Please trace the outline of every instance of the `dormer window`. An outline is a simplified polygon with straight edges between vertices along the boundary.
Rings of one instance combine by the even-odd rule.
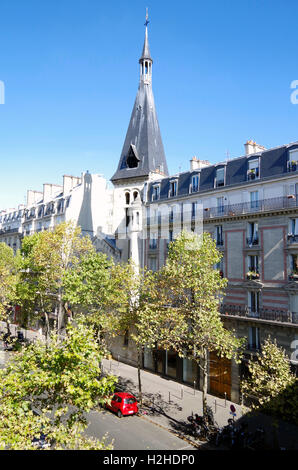
[[[216,176],[215,187],[219,187],[224,186],[225,182],[225,168],[224,167],[216,169]]]
[[[160,187],[159,185],[155,185],[154,187],[153,185],[152,201],[155,201],[159,199],[160,197]]]
[[[177,180],[175,180],[170,182],[169,197],[175,197],[177,194]]]
[[[140,160],[138,156],[138,153],[136,147],[132,144],[131,144],[128,152],[126,160],[127,166],[129,168],[137,168],[139,164]]]
[[[191,184],[190,191],[192,193],[197,192],[199,189],[199,174],[195,174],[197,175],[193,175],[191,180]]]
[[[296,171],[298,168],[298,149],[294,149],[289,151],[288,160],[288,171]]]
[[[254,160],[249,160],[248,163],[247,179],[250,180],[258,179],[260,174],[259,169],[259,159],[252,159]]]

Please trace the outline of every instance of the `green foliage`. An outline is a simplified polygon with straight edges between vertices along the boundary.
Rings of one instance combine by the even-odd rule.
[[[127,288],[127,278],[129,270],[129,265],[117,265],[103,253],[96,253],[91,251],[82,257],[79,263],[66,273],[64,277],[64,299],[68,302],[78,311],[83,311],[87,314],[85,320],[94,325],[102,337],[104,334],[113,336],[120,333],[125,327],[122,323],[124,316],[122,315],[126,310],[129,300],[129,292]]]
[[[80,228],[69,222],[57,225],[52,231],[43,231],[24,238],[22,245],[21,254],[20,273],[21,271],[20,281],[17,287],[18,301],[22,308],[23,313],[31,316],[35,308],[42,313],[54,311],[56,305],[58,312],[58,330],[60,330],[63,320],[66,308],[63,298],[65,291],[64,281],[69,271],[76,269],[82,258],[88,253],[95,252],[89,237],[82,237]]]
[[[235,337],[233,333],[224,328],[219,311],[220,296],[222,295],[227,284],[227,279],[221,278],[219,270],[214,269],[214,265],[220,261],[221,255],[216,248],[215,242],[207,232],[199,236],[193,233],[182,232],[180,236],[170,245],[169,254],[165,267],[161,271],[161,275],[164,279],[165,291],[170,307],[180,319],[180,332],[177,330],[174,336],[172,347],[178,351],[181,356],[186,355],[200,364],[200,358],[205,356],[205,351],[214,351],[221,356],[229,358],[234,357],[237,361],[242,342]]]
[[[97,449],[105,448],[104,442],[100,443],[82,436],[82,432],[86,429],[87,424],[85,414],[96,406],[105,402],[105,397],[113,393],[116,378],[112,376],[103,377],[100,367],[103,352],[99,345],[94,341],[94,331],[79,320],[76,325],[72,323],[68,324],[65,337],[63,341],[53,332],[47,344],[40,342],[35,343],[21,349],[0,373],[0,448],[11,449],[32,449],[32,438],[42,430],[53,444],[53,448],[91,448]]]
[[[242,381],[241,388],[242,393],[255,397],[258,403],[252,404],[253,408],[260,409],[298,423],[298,407],[297,402],[298,382],[295,376],[291,373],[289,361],[284,350],[278,347],[275,339],[272,343],[270,337],[263,342],[261,352],[257,353],[256,358],[249,361],[248,365],[249,377]]]
[[[8,320],[8,310],[10,306],[14,303],[16,295],[16,288],[18,280],[17,262],[18,258],[14,256],[12,248],[1,242],[0,245],[0,320]]]

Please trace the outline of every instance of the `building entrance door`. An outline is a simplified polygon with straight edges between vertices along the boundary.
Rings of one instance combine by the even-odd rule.
[[[231,398],[231,360],[224,358],[219,358],[213,351],[209,356],[209,361],[210,393],[219,397],[225,397],[225,393],[228,400],[232,399]]]

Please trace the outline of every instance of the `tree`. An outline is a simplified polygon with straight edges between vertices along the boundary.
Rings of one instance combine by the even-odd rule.
[[[112,376],[104,377],[101,373],[100,365],[103,353],[100,347],[94,340],[94,332],[90,326],[86,326],[81,318],[76,323],[72,322],[67,325],[64,340],[52,331],[48,344],[40,342],[23,347],[0,372],[0,448],[11,449],[33,449],[32,441],[33,437],[38,437],[41,431],[47,435],[47,440],[54,442],[53,447],[57,449],[64,448],[70,449],[87,448],[99,449],[105,447],[105,443],[92,440],[86,438],[81,434],[87,428],[87,422],[84,414],[99,404],[103,404],[108,396],[113,392],[116,378]]]
[[[9,325],[9,319],[11,312],[11,308],[14,304],[16,296],[16,288],[18,280],[18,274],[17,263],[18,257],[15,257],[12,248],[1,242],[0,245],[0,320],[5,320],[7,324],[8,334],[10,330]]]
[[[126,290],[129,294],[126,308],[127,314],[126,318],[123,323],[130,332],[130,336],[136,345],[137,351],[138,384],[139,392],[139,400],[142,404],[142,391],[141,374],[143,354],[146,348],[151,349],[157,346],[168,348],[172,343],[178,331],[180,331],[180,317],[175,310],[169,308],[166,303],[167,299],[164,293],[164,281],[158,272],[154,273],[146,269],[142,271],[138,269],[132,264],[126,266]]]
[[[23,310],[31,314],[36,307],[45,315],[47,327],[47,336],[49,333],[49,323],[48,312],[53,310],[56,305],[58,314],[57,317],[57,331],[60,332],[63,326],[64,317],[68,309],[67,303],[64,297],[64,280],[68,272],[77,266],[83,256],[94,251],[90,238],[81,236],[81,229],[70,222],[58,225],[51,231],[43,231],[24,238],[21,251],[22,258],[21,275],[21,281],[18,287],[18,291],[19,301]]]
[[[257,403],[252,405],[255,408],[263,407],[276,412],[280,407],[282,395],[296,383],[297,386],[297,379],[291,372],[289,360],[284,350],[277,346],[276,340],[272,341],[269,336],[263,343],[261,352],[257,353],[256,358],[252,358],[248,363],[249,377],[242,381],[241,385],[241,389],[244,394],[252,395],[257,399]],[[292,405],[288,402],[288,407]]]
[[[207,232],[199,236],[194,233],[182,232],[176,240],[170,244],[168,259],[160,273],[164,284],[163,290],[168,302],[171,320],[174,316],[173,309],[180,321],[176,324],[175,335],[171,335],[171,346],[181,357],[185,357],[196,362],[202,371],[203,383],[203,413],[206,415],[208,378],[208,360],[210,352],[215,352],[218,356],[239,361],[240,352],[243,341],[236,338],[232,332],[225,329],[220,317],[219,308],[220,298],[227,284],[227,280],[221,277],[219,271],[213,267],[221,260],[221,255],[216,248],[215,242]]]
[[[127,288],[127,279],[129,275],[129,267],[125,264],[116,264],[103,253],[88,252],[73,269],[67,271],[64,278],[64,299],[71,304],[73,309],[77,312],[84,312],[86,315],[86,321],[92,325],[96,330],[98,339],[102,341],[124,332],[126,323],[122,321],[125,317],[126,307],[129,301],[129,291]]]

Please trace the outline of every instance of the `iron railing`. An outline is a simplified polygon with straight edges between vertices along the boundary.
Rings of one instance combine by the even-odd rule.
[[[272,321],[276,322],[298,324],[298,312],[292,312],[284,310],[273,309],[267,308],[259,308],[258,311],[253,311],[250,307],[237,305],[227,304],[222,304],[220,307],[220,311],[221,315],[225,316],[250,318],[251,319],[258,319]]]
[[[203,214],[204,219],[208,219],[218,217],[227,216],[225,217],[246,214],[258,213],[262,212],[271,211],[283,209],[296,208],[298,207],[298,195],[293,197],[280,197],[260,200],[258,201],[245,202],[241,203],[216,206],[204,209]]]

